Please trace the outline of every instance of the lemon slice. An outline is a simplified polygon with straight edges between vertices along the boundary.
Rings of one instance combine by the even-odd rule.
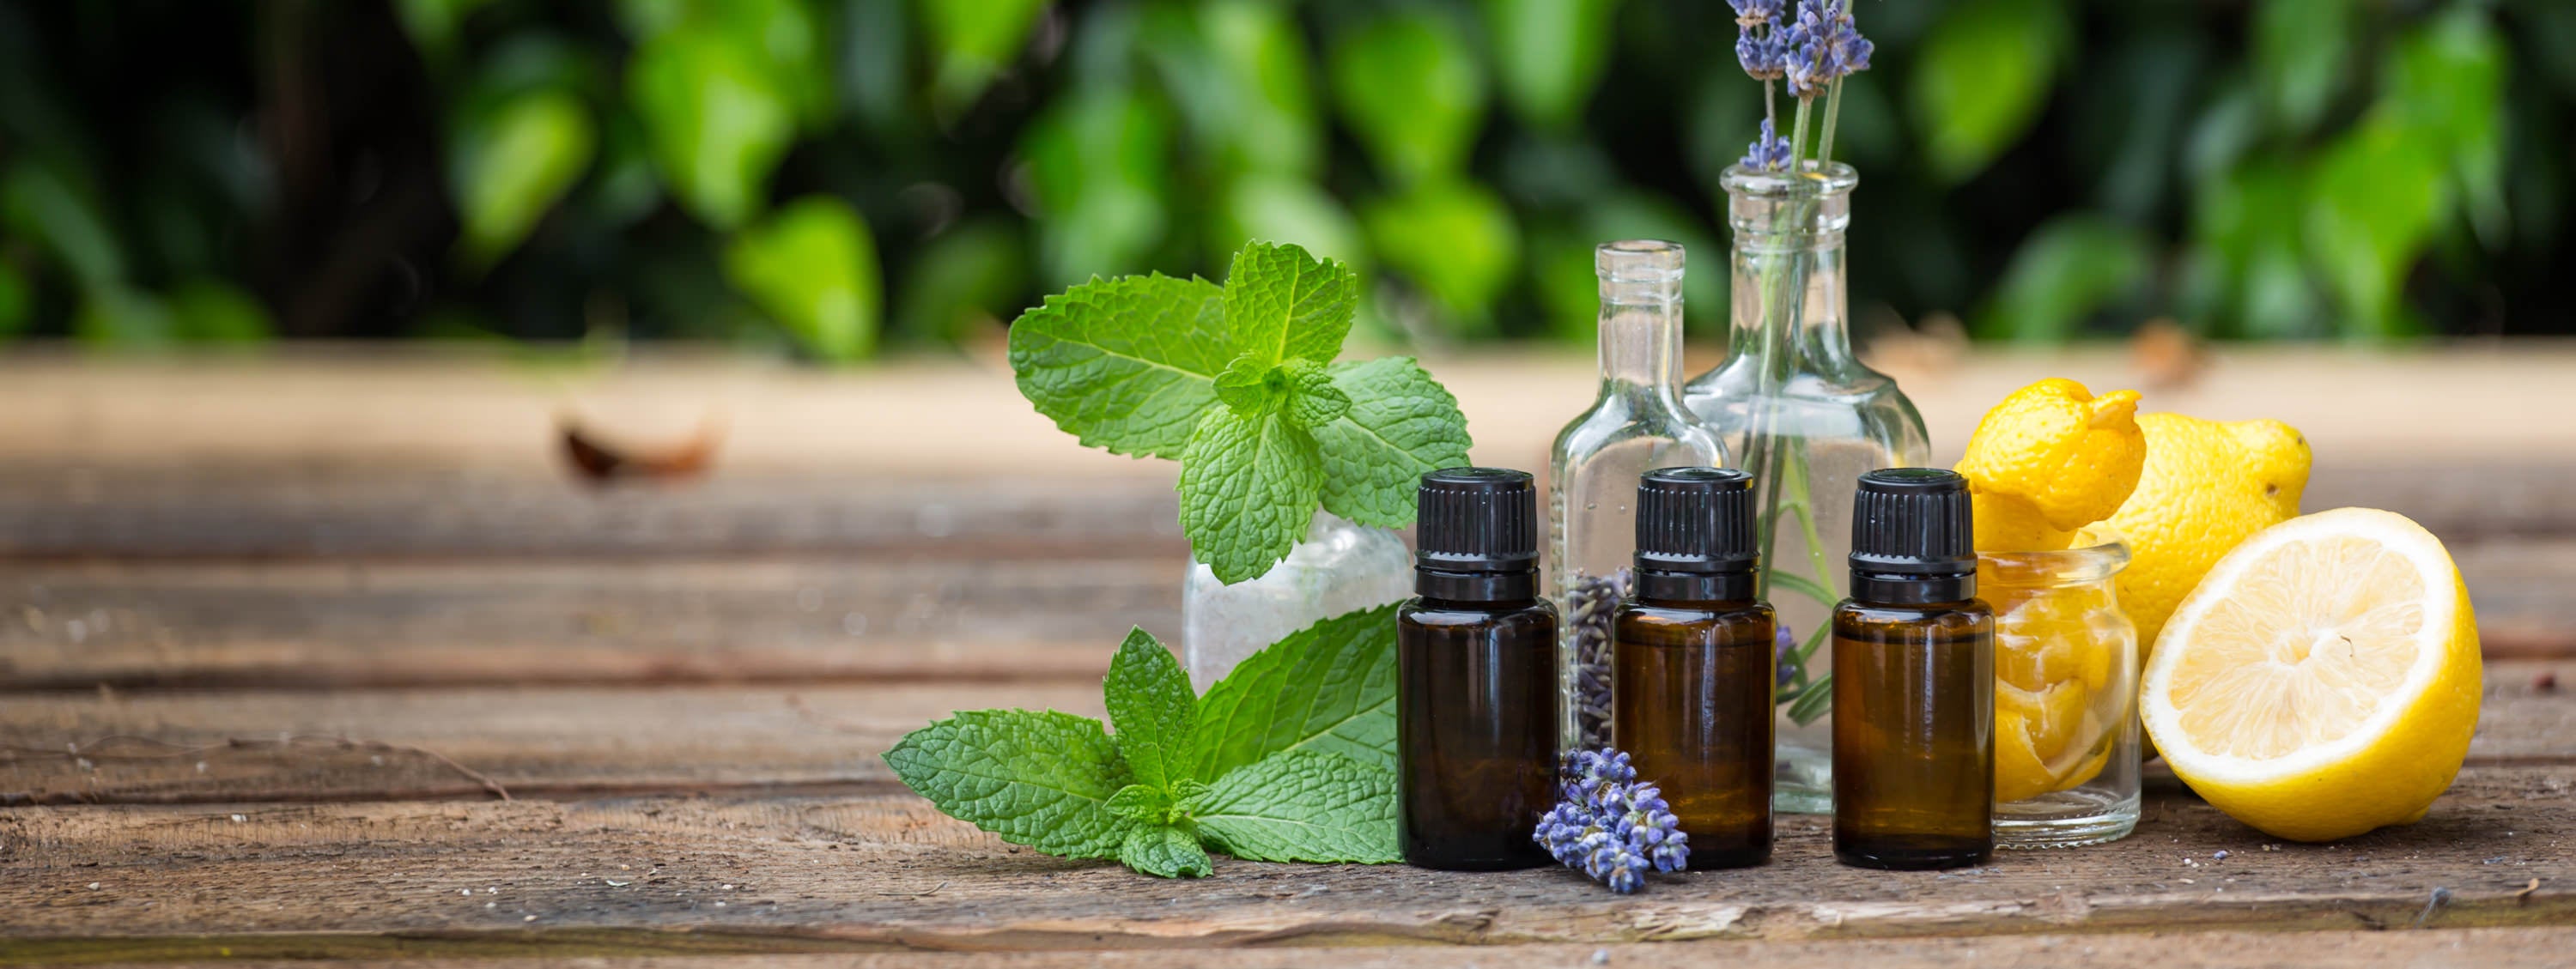
[[[2259,531],[2223,557],[2175,610],[2156,643],[2141,685],[2143,724],[2178,777],[2220,810],[2271,835],[2296,840],[2331,840],[2420,819],[2456,776],[2476,725],[2482,666],[2472,608],[2455,565],[2437,538],[2403,515],[2350,507],[2301,517]]]

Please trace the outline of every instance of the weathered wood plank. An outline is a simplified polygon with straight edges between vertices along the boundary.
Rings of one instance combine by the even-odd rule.
[[[877,478],[816,470],[796,473],[728,474],[683,486],[590,488],[557,475],[461,468],[283,467],[144,468],[14,465],[0,469],[0,559],[367,557],[615,557],[639,555],[865,554],[959,557],[1178,557],[1183,551],[1169,465],[1124,478]],[[2305,504],[2314,510],[2356,504],[2406,513],[2457,546],[2483,540],[2576,537],[2576,468],[2505,461],[2415,467],[2394,476],[2383,466],[2322,458]]]
[[[893,560],[882,558],[423,561],[370,559],[239,562],[0,563],[0,690],[120,688],[311,688],[572,683],[1094,679],[1116,640],[1133,625],[1177,642],[1182,560],[1171,556],[1100,560]],[[2489,655],[2503,659],[2576,655],[2576,540],[2472,543],[2456,551],[2477,603]]]
[[[878,756],[905,733],[959,708],[1050,707],[1098,717],[1102,703],[1096,678],[1085,682],[965,684],[941,682],[795,689],[742,686],[623,688],[400,690],[0,694],[0,797],[13,803],[258,801],[262,800],[484,798],[492,794],[478,774],[522,796],[577,797],[602,793],[820,786],[889,791],[895,783]],[[2480,764],[2576,765],[2576,692],[2544,684],[2576,678],[2576,663],[2492,665],[2472,760]]]
[[[1641,895],[1618,899],[1561,868],[1493,874],[1432,873],[1398,866],[1290,866],[1221,860],[1207,881],[1156,881],[1104,863],[1046,859],[944,818],[912,795],[171,807],[20,808],[0,816],[0,934],[19,940],[88,936],[260,935],[293,932],[507,934],[536,930],[632,929],[935,949],[1068,949],[1414,942],[1603,943],[1702,938],[1765,939],[2244,928],[2309,929],[2569,925],[2576,916],[2576,767],[2473,768],[2423,822],[2320,847],[2276,843],[2159,783],[2138,836],[2074,851],[2007,853],[1985,868],[1943,873],[1872,873],[1833,864],[1824,820],[1784,818],[1776,862],[1759,870],[1660,877]]]
[[[522,685],[539,683],[1098,680],[1107,656],[1132,625],[1177,637],[1183,560],[1178,555],[1132,560],[959,562],[814,559],[719,561],[429,563],[373,560],[205,564],[137,563],[0,564],[0,689],[177,687],[316,688],[415,685]]]
[[[0,694],[0,801],[11,803],[489,798],[494,783],[519,796],[575,796],[614,792],[780,788],[899,789],[878,756],[904,734],[957,709],[1003,706],[1050,707],[1099,717],[1100,689],[1096,679],[1087,684],[1016,684],[1007,688],[946,682],[792,690],[754,687],[490,689],[442,691],[350,690],[311,693]]]
[[[2050,933],[2028,935],[1881,939],[1696,940],[1643,943],[1482,946],[1296,946],[973,953],[894,951],[867,942],[671,932],[539,930],[466,936],[320,934],[194,938],[110,938],[0,943],[0,964],[41,961],[56,965],[128,960],[191,959],[190,965],[291,969],[329,969],[397,965],[412,969],[478,969],[506,957],[514,967],[580,967],[588,969],[929,969],[970,966],[992,969],[1175,969],[1206,966],[1230,969],[1306,969],[1326,965],[1347,969],[1559,969],[1582,966],[1718,965],[1748,969],[1804,969],[1865,965],[1882,969],[2177,965],[2223,969],[2376,969],[2390,965],[2509,966],[2553,964],[2576,946],[2576,927],[2529,927],[2385,931]],[[711,955],[749,950],[762,955]]]

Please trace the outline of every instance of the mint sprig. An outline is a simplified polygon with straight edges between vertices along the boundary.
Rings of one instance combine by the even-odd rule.
[[[1009,355],[1020,389],[1039,411],[1089,447],[1182,461],[1180,522],[1197,556],[1226,584],[1258,577],[1290,552],[1319,507],[1362,524],[1397,528],[1413,522],[1415,483],[1424,471],[1467,464],[1470,439],[1455,399],[1411,359],[1397,357],[1335,365],[1358,303],[1357,276],[1338,260],[1316,259],[1299,246],[1253,242],[1234,255],[1225,284],[1155,275],[1095,279],[1047,299],[1012,324]]]
[[[1143,630],[1132,631],[1113,659],[1103,687],[1114,735],[1096,720],[1052,711],[992,710],[962,712],[908,735],[884,756],[899,778],[945,812],[1014,843],[1068,858],[1115,858],[1137,871],[1169,878],[1209,875],[1209,848],[1249,860],[1382,863],[1397,861],[1393,724],[1394,604],[1324,620],[1255,654],[1199,698],[1168,651]]]

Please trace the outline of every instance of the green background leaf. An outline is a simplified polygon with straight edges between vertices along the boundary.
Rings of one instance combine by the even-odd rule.
[[[1970,0],[1946,13],[1926,41],[1911,74],[1909,87],[1917,126],[1924,136],[1924,161],[1938,179],[1956,183],[1976,174],[2026,131],[2045,103],[2066,29],[2056,0]]]
[[[765,205],[769,178],[791,143],[797,122],[793,93],[782,88],[757,51],[743,49],[721,33],[676,29],[661,32],[639,46],[628,68],[628,101],[645,126],[654,163],[677,199],[695,215],[720,229],[733,229],[751,220]]]
[[[1486,93],[1483,73],[1466,42],[1451,22],[1431,14],[1407,11],[1377,19],[1344,38],[1332,53],[1332,80],[1339,109],[1381,170],[1396,183],[1411,183],[1451,176],[1459,170],[1485,115]]]
[[[1334,753],[1389,771],[1396,767],[1394,705],[1396,603],[1320,621],[1247,658],[1201,697],[1195,777],[1209,781],[1221,780],[1227,773],[1284,751],[1303,750]]]
[[[517,96],[485,118],[461,128],[452,169],[463,229],[460,245],[466,259],[475,266],[488,266],[520,243],[549,209],[568,192],[589,165],[596,148],[597,133],[585,106],[574,95],[559,91],[535,91]]]
[[[2086,318],[2113,300],[2132,294],[2147,282],[2153,256],[2146,233],[2104,217],[2080,213],[2051,221],[2028,239],[2008,267],[1993,308],[1978,324],[1977,336],[2024,342],[2061,342],[2077,334]]]
[[[841,199],[811,196],[784,207],[762,225],[746,230],[729,248],[726,259],[726,277],[819,358],[843,363],[872,353],[882,313],[881,280],[874,242],[863,219]]]
[[[2256,80],[2267,110],[2289,130],[2304,132],[2319,122],[2344,82],[2353,53],[2354,3],[2350,0],[2260,0],[2252,6],[2252,46]]]
[[[1130,774],[1099,721],[1054,711],[986,710],[962,712],[907,735],[883,757],[900,779],[946,813],[1010,841],[1065,858],[1115,858],[1129,823],[1108,809],[1105,803],[1130,781]]]
[[[1611,26],[1619,5],[1617,0],[1486,0],[1484,14],[1492,41],[1492,58],[1505,100],[1514,110],[1542,129],[1563,129],[1573,124],[1600,80],[1609,58]]]

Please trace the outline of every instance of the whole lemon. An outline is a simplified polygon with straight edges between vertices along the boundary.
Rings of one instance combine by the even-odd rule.
[[[2151,652],[2168,617],[2218,560],[2251,535],[2296,516],[2311,467],[2310,447],[2299,431],[2277,420],[2218,422],[2167,413],[2149,413],[2136,416],[2146,444],[2145,465],[2135,488],[2109,521],[2128,541],[2133,559],[2115,581],[2120,602],[2136,626],[2142,648]]]
[[[2132,389],[2095,396],[2082,384],[2062,378],[2047,378],[2016,391],[1985,413],[1954,470],[1970,479],[1975,505],[1976,546],[1982,550],[2023,551],[2065,548],[2071,531],[2108,517],[2121,506],[2141,478],[2146,445],[2134,413],[2140,396]]]

